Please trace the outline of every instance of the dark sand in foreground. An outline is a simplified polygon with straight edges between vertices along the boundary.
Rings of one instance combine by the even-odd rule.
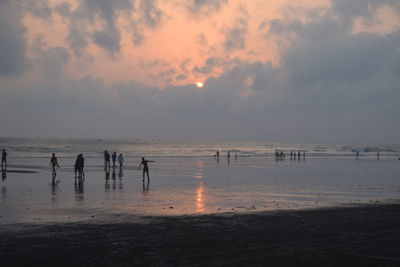
[[[130,222],[129,216],[117,222],[92,222],[43,225],[0,226],[0,266],[130,266],[134,265],[155,266],[210,266],[215,265],[268,266],[298,266],[302,265],[337,266],[400,266],[400,204],[377,204],[375,205],[361,205],[356,207],[330,208],[311,210],[233,214],[168,217],[147,217],[140,223]]]

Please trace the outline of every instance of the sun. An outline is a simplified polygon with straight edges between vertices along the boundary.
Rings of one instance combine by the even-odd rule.
[[[195,83],[198,88],[201,88],[205,85],[201,82],[197,82]]]

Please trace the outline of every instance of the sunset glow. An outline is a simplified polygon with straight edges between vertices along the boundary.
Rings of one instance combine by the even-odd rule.
[[[400,24],[400,8],[396,1],[284,0],[209,0],[205,1],[181,0],[168,1],[154,0],[45,0],[41,1],[19,0],[15,1],[0,1],[0,29],[4,29],[0,45],[0,112],[11,115],[1,117],[2,134],[8,136],[22,136],[27,135],[61,137],[113,137],[197,139],[267,140],[335,141],[328,138],[338,129],[348,129],[337,141],[360,141],[360,135],[368,142],[372,140],[398,143],[399,124],[396,115],[400,112],[396,100],[400,98],[398,69]],[[104,121],[108,121],[114,130],[104,131]],[[370,131],[371,127],[379,130],[380,134]]]

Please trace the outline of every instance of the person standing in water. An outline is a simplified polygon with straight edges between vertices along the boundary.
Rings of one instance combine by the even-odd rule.
[[[61,168],[60,167],[60,165],[59,167],[57,156],[56,158],[55,153],[52,153],[52,157],[51,157],[49,165],[53,166],[52,167],[52,172],[55,173],[56,173],[56,171],[55,167]]]
[[[149,179],[149,173],[148,162],[153,162],[155,161],[145,160],[144,157],[142,157],[142,160],[140,164],[139,169],[139,171],[141,167],[143,164],[143,181],[145,177],[145,174],[147,174],[148,181]]]
[[[79,176],[77,177],[80,179],[85,177],[84,168],[84,161],[83,154],[79,154],[76,159],[75,166],[75,178],[77,178],[76,174],[78,171]]]
[[[104,152],[104,167],[106,168],[110,168],[110,155],[106,149]]]
[[[117,167],[116,166],[116,164],[115,164],[117,159],[117,155],[116,152],[114,152],[111,157],[112,158],[113,168]]]
[[[5,169],[7,169],[7,153],[5,149],[2,150],[2,155],[1,168],[3,171],[3,164],[5,164]]]
[[[122,154],[123,153],[120,153],[117,158],[117,159],[119,163],[121,169],[122,167],[124,162],[124,158]]]

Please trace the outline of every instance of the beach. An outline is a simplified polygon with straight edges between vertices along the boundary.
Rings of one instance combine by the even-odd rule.
[[[9,155],[7,171],[2,172],[0,214],[0,263],[5,266],[46,266],[50,265],[77,266],[116,266],[137,265],[160,266],[218,266],[222,265],[273,266],[315,265],[324,266],[397,266],[399,262],[400,233],[399,202],[400,182],[398,178],[399,146],[365,146],[358,159],[354,156],[355,146],[303,144],[230,144],[218,145],[221,154],[219,158],[214,157],[216,144],[175,144],[143,143],[130,141],[68,140],[4,140]],[[102,154],[105,149],[125,154],[124,167],[104,168]],[[83,153],[85,159],[85,180],[75,179],[73,164],[78,153]],[[149,161],[150,179],[142,181],[142,170],[138,169],[142,155]],[[56,153],[60,166],[53,175],[49,164],[51,153]],[[289,158],[290,151],[305,151],[305,156]],[[285,152],[286,158],[274,157],[275,149]],[[376,157],[377,148],[381,151],[380,158]],[[226,157],[229,150],[232,158]]]
[[[398,266],[400,262],[400,205],[396,203],[386,204],[382,203],[335,208],[324,208],[304,210],[258,212],[245,214],[229,213],[213,215],[167,216],[149,216],[140,218],[128,216],[121,216],[100,221],[73,223],[41,224],[26,224],[0,227],[1,244],[0,249],[0,262],[2,266],[136,266],[282,266]]]

